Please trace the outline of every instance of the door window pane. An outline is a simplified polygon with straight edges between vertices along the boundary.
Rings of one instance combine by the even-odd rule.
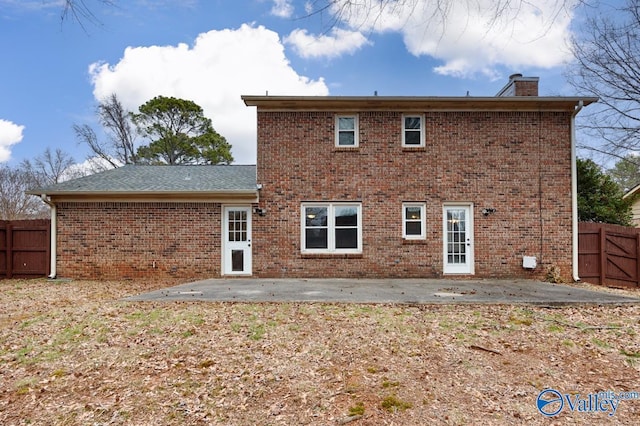
[[[466,221],[465,210],[449,209],[447,214],[448,261],[452,264],[462,264],[466,263],[466,240],[465,223]]]
[[[231,255],[232,271],[236,272],[240,272],[244,271],[244,250],[231,250]]]
[[[247,211],[242,211],[230,210],[228,213],[228,240],[231,242],[236,242],[247,241]]]

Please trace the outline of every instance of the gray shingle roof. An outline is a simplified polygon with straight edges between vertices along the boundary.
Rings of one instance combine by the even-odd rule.
[[[155,194],[194,193],[215,193],[246,192],[257,191],[256,174],[256,167],[252,165],[178,166],[151,166],[129,165],[123,167],[68,181],[49,186],[28,191],[31,194],[59,195],[64,194]]]

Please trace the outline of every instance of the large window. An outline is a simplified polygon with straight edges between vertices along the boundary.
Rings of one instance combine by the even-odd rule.
[[[402,216],[403,222],[403,238],[408,239],[425,239],[426,235],[425,230],[426,223],[425,216],[425,203],[404,203]]]
[[[424,130],[424,116],[420,115],[403,115],[402,119],[403,121],[403,128],[402,145],[408,147],[421,147],[425,145]]]
[[[303,203],[302,208],[302,227],[301,236],[303,253],[362,253],[362,242],[361,205],[346,203]]]
[[[337,115],[335,127],[336,129],[336,139],[335,144],[339,147],[354,147],[358,146],[358,119],[357,115]]]

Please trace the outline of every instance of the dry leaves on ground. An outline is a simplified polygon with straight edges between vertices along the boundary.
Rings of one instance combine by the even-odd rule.
[[[74,281],[62,282],[9,280],[0,283],[0,425],[48,424],[93,425],[147,424],[315,425],[532,424],[594,423],[635,424],[640,416],[640,400],[621,401],[615,414],[571,412],[567,407],[550,421],[538,412],[535,400],[545,387],[582,395],[604,391],[640,391],[640,306],[580,306],[553,308],[497,305],[368,305],[364,304],[123,302],[122,297],[174,284],[167,282],[104,282]]]

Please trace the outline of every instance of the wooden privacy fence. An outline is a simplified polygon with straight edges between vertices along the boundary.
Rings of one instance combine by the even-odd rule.
[[[50,220],[24,220],[20,221],[0,221],[0,278],[24,278],[45,276],[49,274],[50,258]]]
[[[581,280],[592,283],[612,286],[635,287],[640,287],[640,264],[639,260],[640,248],[640,229],[608,224],[580,222],[579,227],[579,242],[578,247],[579,259],[579,275]]]

